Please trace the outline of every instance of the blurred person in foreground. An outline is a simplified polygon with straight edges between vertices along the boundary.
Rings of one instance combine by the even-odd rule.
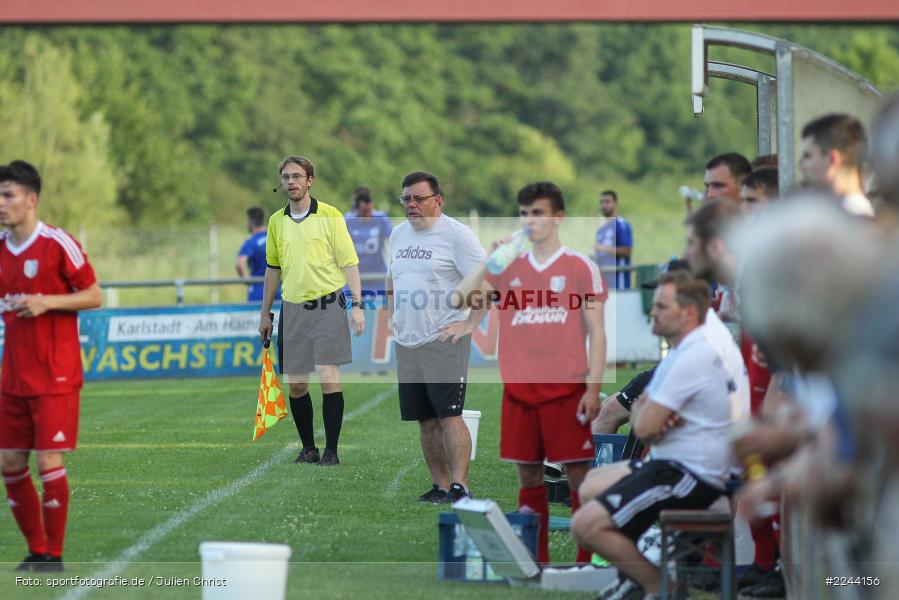
[[[563,246],[559,237],[565,206],[562,191],[552,182],[536,182],[521,188],[517,197],[522,224],[528,228],[532,249],[516,258],[500,275],[488,273],[486,262],[462,281],[454,295],[458,302],[483,303],[487,297],[478,293],[485,281],[499,313],[499,360],[503,386],[500,455],[503,460],[516,463],[519,477],[519,507],[523,511],[540,515],[538,562],[549,564],[548,532],[549,514],[543,467],[544,459],[564,465],[572,495],[572,510],[575,514],[581,504],[577,492],[595,456],[589,422],[598,414],[603,371],[606,360],[604,306],[608,293],[597,266],[588,258]],[[579,547],[576,561],[580,563],[590,562],[590,553]],[[494,242],[491,251],[501,244]]]
[[[81,247],[69,234],[38,219],[37,212],[42,180],[36,168],[19,159],[0,168],[0,224],[7,228],[0,236],[0,291],[5,331],[2,365],[2,393],[0,397],[0,460],[9,506],[30,550],[28,556],[16,567],[17,571],[58,572],[63,570],[62,554],[71,492],[63,457],[76,449],[79,420],[79,401],[83,378],[77,311],[100,307],[103,297],[91,265]],[[31,451],[35,451],[43,490],[39,499],[28,464]]]
[[[591,470],[580,489],[581,508],[575,515],[571,528],[579,544],[603,556],[619,569],[619,579],[600,594],[599,598],[618,598],[640,591],[653,598],[659,593],[661,577],[668,576],[643,556],[635,542],[665,509],[701,509],[709,507],[723,492],[726,481],[734,465],[729,439],[733,407],[731,393],[738,387],[734,377],[703,325],[709,304],[710,292],[706,282],[680,271],[662,275],[654,295],[651,315],[654,333],[667,339],[672,349],[659,366],[646,390],[632,407],[631,420],[636,435],[650,447],[648,459],[614,463]]]
[[[864,126],[858,119],[847,114],[828,114],[811,121],[803,127],[799,166],[803,186],[813,189],[827,189],[839,198],[839,206],[849,214],[864,217],[874,217],[874,211],[870,200],[864,195],[862,173],[863,162],[866,157],[867,138]]]
[[[899,229],[899,93],[886,100],[872,122],[869,161],[876,188],[876,222],[884,235],[879,251],[878,272],[845,330],[846,334],[835,342],[831,360],[836,386],[845,399],[852,433],[856,441],[854,461],[858,482],[854,511],[856,530],[853,558],[862,564],[878,565],[878,571],[865,574],[879,576],[883,582],[874,590],[873,597],[883,599],[891,598],[899,586],[899,547],[895,542],[895,533],[899,527],[899,388],[899,317],[895,301],[899,294],[899,250],[896,233]]]
[[[834,386],[829,359],[864,291],[870,285],[877,258],[866,224],[851,218],[826,196],[807,194],[768,209],[734,237],[733,243],[742,266],[742,309],[745,325],[764,346],[769,357],[785,370],[782,387],[786,392],[766,396],[760,420],[733,442],[739,457],[767,468],[767,475],[746,484],[738,496],[742,513],[755,518],[759,506],[782,495],[782,553],[788,591],[796,595],[800,571],[809,568],[808,531],[799,519],[804,515],[813,515],[815,527],[848,525],[846,503],[833,500],[850,498],[854,487],[851,463],[853,437],[847,424],[844,400]],[[846,568],[845,562],[828,550],[824,552],[829,568]],[[841,541],[822,529],[818,534],[823,548]]]
[[[869,149],[869,156],[871,175],[870,179],[876,196],[876,220],[881,230],[894,237],[899,231],[899,92],[887,99],[874,119],[871,130],[871,141]]]
[[[719,312],[722,318],[735,326],[741,354],[747,371],[750,394],[750,410],[753,417],[759,416],[771,379],[771,373],[756,344],[741,322],[741,290],[737,277],[740,267],[728,234],[745,221],[744,205],[737,207],[728,202],[714,201],[704,205],[688,217],[688,240],[686,253],[691,269],[696,275],[716,279],[722,290]],[[738,579],[738,590],[746,597],[782,597],[785,593],[783,577],[776,569],[778,551],[776,515],[772,515],[766,519],[755,522],[751,527],[754,549],[752,565]],[[744,178],[744,191],[748,185],[764,187],[765,183],[755,183],[752,178],[767,178],[768,185],[773,182],[763,173],[774,171],[774,190],[776,190],[776,172],[771,169],[761,169]]]

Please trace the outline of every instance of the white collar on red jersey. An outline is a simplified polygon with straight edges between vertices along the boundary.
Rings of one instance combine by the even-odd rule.
[[[532,267],[538,272],[542,272],[548,268],[561,256],[568,250],[563,244],[551,257],[541,264],[537,262],[532,250],[528,252],[528,260]]]
[[[15,256],[19,256],[29,248],[39,236],[44,226],[43,221],[38,221],[35,229],[28,239],[19,246],[15,246],[8,235],[6,238],[6,245],[11,254]]]

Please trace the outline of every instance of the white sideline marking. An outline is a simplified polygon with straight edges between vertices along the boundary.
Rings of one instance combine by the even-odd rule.
[[[408,473],[421,463],[421,459],[418,459],[401,468],[393,480],[389,483],[385,489],[384,498],[387,500],[392,500],[396,497],[400,483]]]
[[[201,512],[238,492],[265,474],[271,467],[282,462],[298,449],[299,442],[294,442],[275,453],[270,459],[254,468],[242,477],[211,492],[187,508],[147,532],[134,544],[122,552],[105,567],[92,575],[85,577],[102,580],[114,577],[128,567],[128,563],[156,544],[164,537]],[[344,420],[349,421],[366,413],[375,408],[386,399],[395,393],[395,389],[388,389],[378,394],[355,410],[345,416]],[[61,600],[77,600],[86,596],[95,588],[90,586],[73,588],[69,593],[61,596]],[[317,431],[316,435],[321,435],[323,431]]]

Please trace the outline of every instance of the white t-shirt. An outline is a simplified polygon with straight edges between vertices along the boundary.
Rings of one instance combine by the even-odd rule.
[[[842,198],[840,203],[843,210],[851,215],[869,217],[874,217],[874,212],[873,205],[867,197],[861,194],[850,194]]]
[[[650,458],[676,461],[707,483],[722,489],[735,462],[730,441],[732,404],[731,395],[738,387],[734,377],[729,373],[724,360],[709,339],[708,329],[704,326],[696,329],[686,336],[677,347],[672,350],[658,366],[646,390],[649,400],[672,410],[681,415],[682,423],[668,431],[650,450]]]
[[[396,342],[404,347],[413,348],[435,340],[439,337],[441,328],[452,322],[464,320],[469,316],[469,309],[452,309],[452,293],[464,277],[479,267],[485,259],[486,253],[476,236],[467,226],[444,214],[428,230],[416,231],[407,220],[394,228],[390,237],[391,261],[388,272],[392,278],[394,310],[392,325]]]
[[[711,307],[707,312],[703,328],[707,339],[722,358],[726,369],[735,382],[735,390],[730,394],[731,402],[731,417],[733,422],[743,421],[751,416],[750,387],[747,368],[741,352],[734,338],[733,333]]]

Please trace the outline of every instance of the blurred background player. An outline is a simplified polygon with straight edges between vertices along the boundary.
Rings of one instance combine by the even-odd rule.
[[[551,182],[534,182],[518,192],[519,215],[528,229],[533,250],[518,257],[499,276],[488,273],[486,263],[463,280],[455,297],[475,302],[476,291],[486,279],[489,293],[499,292],[499,361],[503,387],[500,453],[503,460],[516,463],[519,477],[519,509],[540,515],[538,562],[549,563],[548,534],[549,509],[543,474],[544,459],[564,466],[570,484],[573,514],[580,506],[578,490],[595,457],[590,423],[599,413],[601,384],[606,358],[604,304],[608,294],[596,265],[588,258],[562,245],[558,231],[564,216],[564,198],[561,190]],[[576,561],[582,563],[590,561],[590,553],[579,547]]]
[[[238,253],[235,266],[238,276],[243,278],[252,277],[264,277],[266,266],[265,255],[266,247],[267,229],[265,225],[265,211],[259,207],[252,207],[246,210],[247,218],[247,228],[251,235],[243,243]],[[247,287],[247,302],[260,302],[263,297],[263,283],[254,283]],[[280,299],[281,290],[279,285],[275,298]]]
[[[713,157],[705,164],[704,185],[705,189],[704,202],[716,199],[725,199],[736,203],[740,203],[740,188],[742,181],[752,170],[750,162],[742,155],[734,152],[730,152]]]
[[[368,187],[358,187],[353,193],[352,202],[353,210],[345,215],[347,227],[354,244],[359,261],[360,274],[363,280],[363,297],[374,295],[383,296],[385,275],[387,271],[385,256],[390,236],[393,228],[389,217],[385,212],[373,210],[373,200]]]
[[[32,165],[22,161],[14,161],[0,168],[0,224],[7,228],[0,238],[0,292],[5,332],[2,367],[2,394],[0,398],[0,457],[9,506],[28,544],[29,554],[16,570],[23,571],[56,572],[63,570],[62,555],[69,500],[69,488],[63,453],[75,450],[78,431],[79,395],[83,380],[77,311],[101,306],[102,296],[93,269],[78,243],[65,232],[38,220],[36,211],[41,189],[41,176]],[[29,454],[33,449],[37,454],[37,463],[43,489],[39,500],[28,465]]]
[[[744,215],[748,215],[758,210],[777,198],[779,193],[778,172],[776,168],[766,167],[761,167],[744,178],[741,186],[740,197],[741,201],[740,210]]]
[[[842,209],[852,215],[874,217],[873,205],[864,194],[862,186],[862,165],[866,155],[867,139],[863,124],[856,118],[846,114],[829,114],[816,119],[806,124],[802,131],[802,144],[799,164],[803,186],[831,191],[839,200]]]
[[[606,190],[601,193],[599,201],[599,207],[605,221],[596,233],[596,241],[594,247],[594,259],[601,269],[610,269],[602,273],[608,289],[620,289],[629,288],[631,273],[625,268],[630,266],[633,247],[633,237],[631,225],[627,220],[617,214],[618,206],[618,198],[616,192],[612,190]],[[626,269],[618,271],[622,267]]]

